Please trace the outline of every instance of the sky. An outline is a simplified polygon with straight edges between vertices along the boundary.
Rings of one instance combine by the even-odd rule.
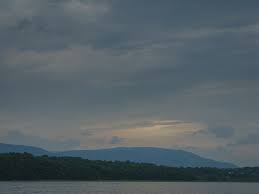
[[[31,145],[53,150],[90,149],[131,146],[160,147],[186,150],[213,159],[231,162],[241,166],[259,166],[259,26],[259,2],[255,0],[213,0],[160,0],[19,0],[0,0],[0,142],[5,143]]]

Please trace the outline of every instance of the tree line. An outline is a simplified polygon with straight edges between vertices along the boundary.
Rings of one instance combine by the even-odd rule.
[[[182,168],[162,166],[158,166],[153,164],[128,162],[112,161],[89,160],[76,157],[50,157],[45,155],[41,156],[36,156],[26,153],[6,153],[4,154],[0,154],[0,180],[126,180],[139,180],[162,181],[230,181],[259,182],[259,167],[236,168],[232,169],[203,168]]]

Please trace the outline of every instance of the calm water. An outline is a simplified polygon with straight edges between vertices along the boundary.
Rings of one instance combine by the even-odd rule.
[[[0,182],[0,194],[67,194],[259,194],[259,183],[183,183],[161,182]]]

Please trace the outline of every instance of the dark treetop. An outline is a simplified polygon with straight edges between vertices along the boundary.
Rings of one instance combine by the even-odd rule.
[[[26,153],[7,153],[3,154],[0,154],[0,180],[142,180],[165,181],[231,181],[254,182],[259,182],[259,167],[249,168],[217,169],[218,168],[182,168],[159,166],[152,164],[142,163],[110,161],[101,161],[99,160],[93,161],[76,157],[50,157],[46,155],[40,156],[36,156]]]

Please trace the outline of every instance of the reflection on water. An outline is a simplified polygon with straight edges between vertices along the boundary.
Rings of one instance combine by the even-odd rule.
[[[0,194],[67,194],[259,194],[259,183],[197,183],[175,182],[58,182],[52,181],[54,182],[0,182]]]

